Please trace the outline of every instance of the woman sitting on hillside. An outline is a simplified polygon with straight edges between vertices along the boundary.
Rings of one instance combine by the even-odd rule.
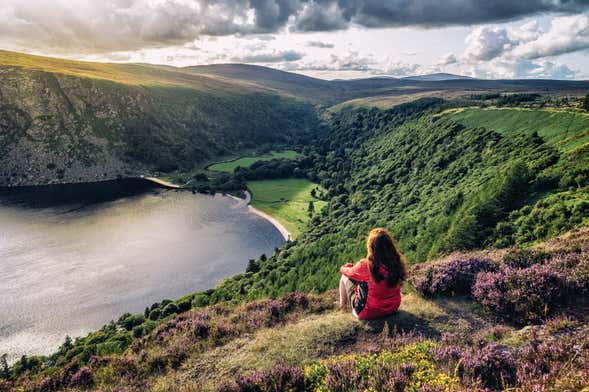
[[[354,315],[359,318],[365,320],[383,318],[392,314],[399,308],[401,301],[400,287],[407,275],[405,258],[398,250],[394,240],[385,229],[377,228],[370,232],[367,241],[367,257],[354,265],[349,263],[341,267],[340,271],[342,275],[339,290],[341,307],[351,307]]]

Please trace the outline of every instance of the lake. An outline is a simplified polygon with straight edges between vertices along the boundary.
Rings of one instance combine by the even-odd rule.
[[[0,203],[0,353],[7,352],[12,360],[24,354],[50,354],[63,342],[66,335],[74,337],[84,335],[126,312],[142,312],[145,307],[166,298],[174,299],[193,292],[214,287],[221,279],[244,271],[249,259],[270,254],[283,243],[283,238],[273,225],[248,210],[244,203],[226,196],[212,196],[167,190],[142,189],[140,194],[126,196],[114,200],[89,203],[76,203],[69,199],[67,204],[55,204],[55,194],[50,203],[42,203],[33,207],[6,201],[6,196]]]

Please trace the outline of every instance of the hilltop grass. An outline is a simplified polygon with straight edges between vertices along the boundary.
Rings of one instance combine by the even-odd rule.
[[[329,111],[336,112],[346,109],[356,109],[361,108],[365,109],[376,108],[382,110],[386,110],[398,105],[414,101],[418,99],[430,97],[437,97],[450,100],[458,98],[472,92],[465,90],[445,91],[447,90],[433,91],[423,91],[415,89],[415,90],[402,91],[395,94],[379,95],[366,97],[356,98],[339,103],[329,108]]]
[[[314,203],[314,210],[316,215],[327,203],[311,196],[311,191],[315,188],[321,189],[319,186],[305,179],[280,179],[278,180],[273,180],[251,181],[247,183],[248,187],[252,194],[252,200],[251,204],[262,211],[271,215],[281,222],[288,230],[294,239],[302,232],[309,221],[310,217],[308,210],[310,201]]]
[[[278,152],[272,152],[268,154],[257,156],[241,157],[233,160],[217,163],[212,165],[208,167],[208,170],[220,172],[233,173],[235,168],[239,167],[248,168],[254,163],[258,161],[266,161],[274,159],[297,159],[301,154],[291,150],[286,151]]]
[[[589,114],[544,110],[526,110],[509,108],[511,109],[466,109],[450,114],[451,118],[469,127],[485,127],[506,136],[511,136],[518,133],[530,134],[536,132],[550,145],[554,146],[562,152],[570,152],[589,143]]]
[[[94,79],[105,80],[128,85],[153,86],[165,86],[181,88],[186,88],[205,91],[215,90],[229,92],[246,92],[250,90],[263,91],[258,87],[246,82],[226,79],[212,75],[202,75],[188,69],[160,65],[138,64],[124,63],[126,64],[90,62],[31,55],[22,53],[0,50],[0,66],[13,66],[25,69],[72,76],[88,79]]]

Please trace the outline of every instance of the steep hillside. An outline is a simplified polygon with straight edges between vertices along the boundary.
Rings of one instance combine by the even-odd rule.
[[[359,323],[349,312],[337,311],[337,295],[334,290],[318,295],[292,293],[273,300],[267,299],[236,305],[203,306],[199,295],[153,305],[142,315],[126,315],[85,338],[67,342],[50,358],[24,358],[13,367],[3,382],[0,378],[0,391],[20,387],[27,391],[88,390],[161,391],[347,391],[366,390],[387,391],[580,390],[589,383],[588,276],[589,230],[584,228],[527,250],[455,253],[439,260],[411,268],[410,283],[405,283],[400,311],[385,320]]]
[[[0,52],[0,186],[92,181],[144,174],[154,170],[167,171],[178,169],[189,170],[197,163],[213,156],[266,144],[291,144],[304,139],[315,129],[315,113],[313,107],[300,101],[240,82],[185,73],[166,67],[85,63]]]
[[[250,272],[225,280],[208,297],[213,302],[238,298],[255,298],[278,295],[292,290],[321,291],[336,286],[339,265],[363,257],[363,240],[370,228],[380,226],[389,227],[411,262],[425,261],[452,250],[529,244],[549,238],[589,222],[588,153],[586,147],[563,152],[553,143],[524,128],[518,130],[516,123],[510,132],[463,124],[447,111],[447,103],[432,97],[383,111],[374,109],[345,110],[333,114],[329,122],[329,133],[317,143],[318,148],[305,151],[310,156],[299,168],[329,191],[329,205],[311,220],[307,232],[266,261],[260,263],[255,273]],[[569,114],[563,112],[560,116],[564,133],[569,123]],[[585,128],[580,127],[577,134],[582,135]]]

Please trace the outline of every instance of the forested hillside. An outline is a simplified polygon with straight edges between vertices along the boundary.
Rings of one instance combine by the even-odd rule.
[[[335,287],[339,266],[363,256],[363,238],[371,227],[388,226],[411,262],[422,262],[453,250],[528,244],[554,236],[589,222],[588,146],[584,144],[565,150],[558,149],[552,141],[547,141],[536,132],[524,129],[507,133],[490,127],[465,125],[448,110],[453,104],[437,99],[424,99],[388,110],[368,109],[350,110],[334,113],[328,121],[329,133],[319,141],[317,149],[308,149],[309,160],[303,162],[309,177],[320,182],[329,192],[329,206],[313,218],[307,232],[294,243],[286,246],[267,261],[259,263],[259,271],[246,273],[224,281],[211,294],[210,301],[271,296],[294,290],[320,291]],[[578,129],[580,137],[589,127],[588,117],[581,117],[586,124]],[[564,113],[561,118],[568,121],[569,115]]]
[[[316,116],[313,107],[309,104],[243,83],[187,74],[164,67],[84,63],[50,59],[0,52],[0,186],[92,181],[134,176],[155,171],[190,170],[195,164],[217,156],[266,144],[289,144],[302,142],[315,128]]]

